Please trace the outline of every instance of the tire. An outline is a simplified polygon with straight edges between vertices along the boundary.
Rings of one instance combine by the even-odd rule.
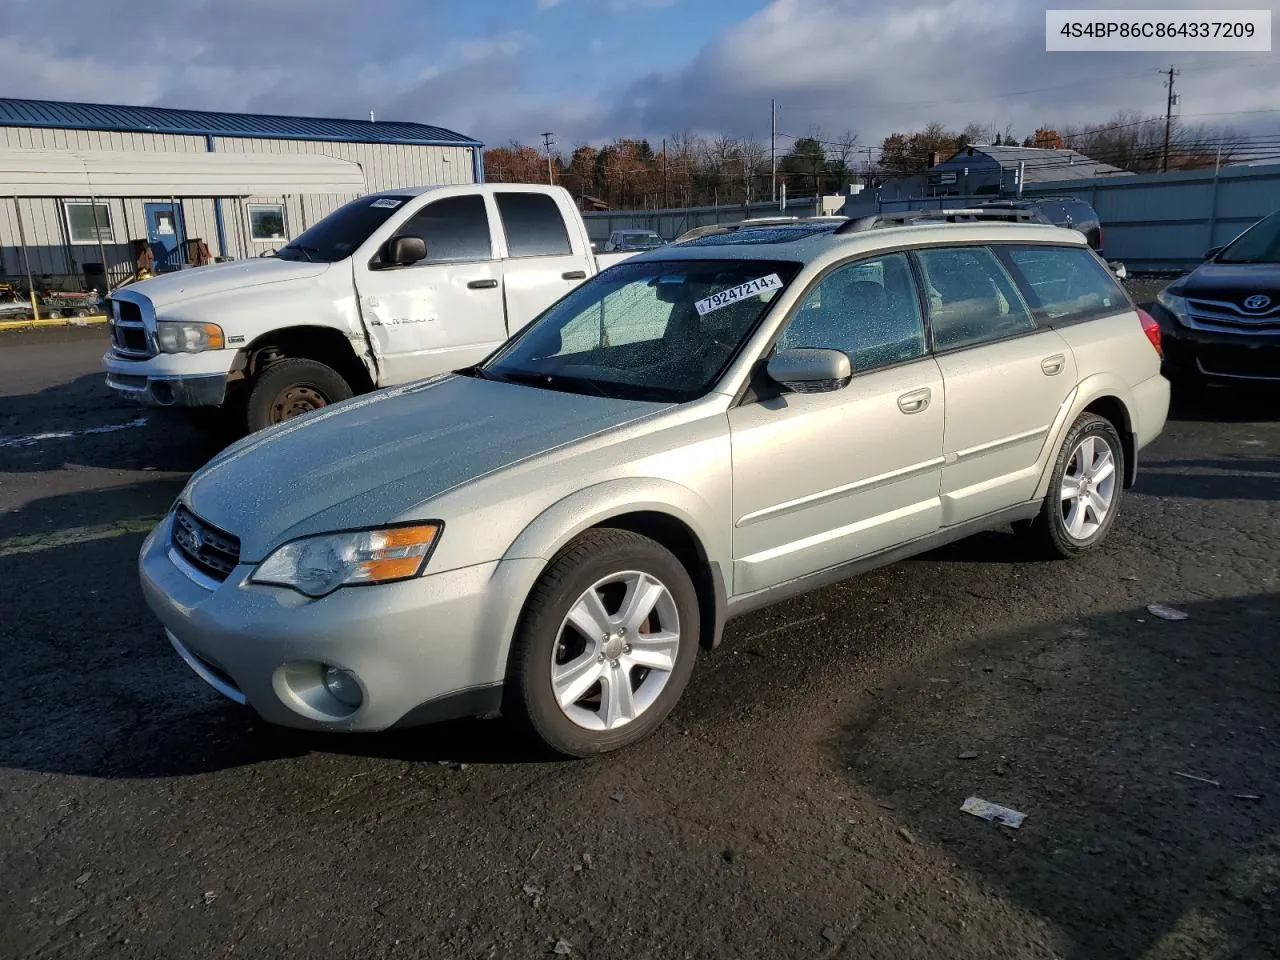
[[[254,432],[304,413],[353,397],[352,387],[339,373],[326,365],[313,360],[292,358],[279,361],[268,366],[257,375],[250,387],[245,407],[245,421],[248,432]]]
[[[503,712],[524,732],[562,756],[585,757],[615,750],[641,740],[660,725],[680,698],[694,666],[699,640],[699,608],[695,590],[686,569],[670,551],[651,539],[629,531],[603,528],[587,531],[555,557],[531,590],[514,639],[509,662]],[[575,620],[589,625],[602,623],[587,614],[589,594],[601,601],[597,610],[611,621],[608,628],[581,631],[569,619],[575,609]],[[626,599],[637,594],[655,601],[639,606],[640,623],[620,621]],[[614,696],[609,690],[622,690],[614,683],[625,683],[629,696]],[[636,664],[636,656],[664,666]],[[675,633],[675,643],[658,636]]]
[[[1051,558],[1070,559],[1094,550],[1105,540],[1116,518],[1122,497],[1125,466],[1123,445],[1115,426],[1105,418],[1086,412],[1076,420],[1068,432],[1053,468],[1049,489],[1039,514],[1024,532],[1043,554]],[[1063,498],[1063,489],[1078,477],[1091,480],[1086,488],[1079,488],[1088,496]],[[1109,453],[1110,472],[1102,477],[1097,476],[1107,459]],[[1082,468],[1091,451],[1092,462],[1083,474]]]

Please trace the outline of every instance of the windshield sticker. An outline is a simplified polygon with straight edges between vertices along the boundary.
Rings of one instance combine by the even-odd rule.
[[[403,201],[392,198],[379,198],[370,204],[371,208],[388,209],[394,209],[401,205]]]
[[[694,306],[700,316],[704,316],[714,311],[766,291],[780,289],[783,285],[779,276],[775,273],[727,289],[695,302]]]

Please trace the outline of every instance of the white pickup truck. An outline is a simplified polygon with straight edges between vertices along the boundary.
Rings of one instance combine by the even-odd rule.
[[[396,189],[360,198],[334,211],[269,257],[182,270],[119,288],[107,302],[111,346],[103,359],[108,387],[149,404],[184,408],[208,425],[250,432],[362,392],[473,365],[585,279],[633,254],[593,255],[587,231],[569,193],[560,187],[504,184]]]

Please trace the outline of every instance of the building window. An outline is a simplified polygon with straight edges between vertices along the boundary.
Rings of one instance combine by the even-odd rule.
[[[74,244],[92,244],[113,242],[113,231],[109,204],[105,202],[73,201],[64,201],[64,209],[70,242]]]
[[[256,242],[272,242],[286,239],[284,208],[282,204],[248,204],[247,208],[250,222],[251,239]]]

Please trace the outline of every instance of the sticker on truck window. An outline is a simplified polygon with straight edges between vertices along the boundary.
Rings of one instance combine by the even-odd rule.
[[[781,288],[783,284],[779,276],[775,273],[727,289],[695,302],[694,306],[700,316],[704,316],[714,311],[753,296]]]
[[[390,209],[394,209],[401,205],[403,201],[392,198],[379,198],[370,204],[371,208]]]

